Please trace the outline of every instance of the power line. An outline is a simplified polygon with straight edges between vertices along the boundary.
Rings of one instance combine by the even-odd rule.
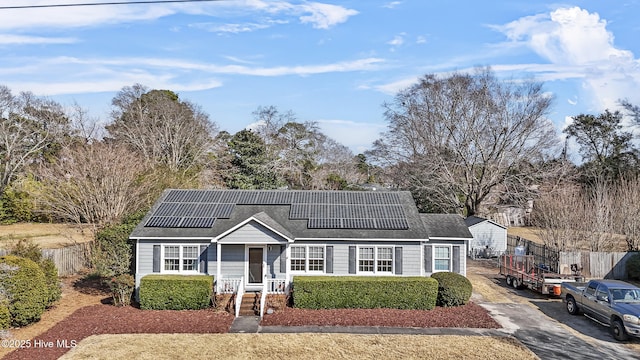
[[[117,1],[94,3],[78,3],[72,4],[68,3],[64,4],[55,4],[33,5],[9,6],[0,6],[0,10],[15,9],[25,9],[44,8],[67,7],[92,6],[117,5],[140,4],[149,4],[172,3],[204,2],[222,1],[224,0],[152,0],[148,1]]]

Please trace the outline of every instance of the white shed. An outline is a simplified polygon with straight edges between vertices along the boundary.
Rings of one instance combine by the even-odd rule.
[[[469,255],[473,257],[484,256],[496,256],[505,252],[507,247],[507,228],[491,220],[474,216],[470,216],[465,219],[465,222],[473,236],[468,247]]]

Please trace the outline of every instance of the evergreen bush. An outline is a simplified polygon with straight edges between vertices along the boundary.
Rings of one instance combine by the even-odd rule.
[[[146,275],[140,280],[139,296],[141,309],[170,310],[204,309],[210,306],[213,292],[213,277],[206,275]]]
[[[45,310],[49,296],[45,276],[39,265],[31,260],[13,255],[9,255],[0,257],[0,264],[8,265],[15,268],[8,276],[0,277],[0,285],[8,294],[9,301],[8,308],[11,315],[11,322],[12,326],[23,326],[40,320],[41,315]]]
[[[295,276],[293,282],[293,302],[295,307],[312,309],[371,308],[416,309],[428,310],[435,307],[437,295],[437,282],[433,279],[426,277],[393,277],[389,276],[381,277],[331,276]]]
[[[431,278],[437,280],[438,284],[437,306],[447,307],[463,305],[469,301],[472,293],[472,284],[465,276],[451,272],[438,272],[431,275]]]

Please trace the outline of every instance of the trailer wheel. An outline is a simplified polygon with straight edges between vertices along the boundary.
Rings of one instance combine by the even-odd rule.
[[[511,276],[507,276],[506,279],[507,286],[512,286],[513,282],[513,278]]]
[[[611,324],[611,331],[614,338],[619,341],[624,341],[628,340],[628,336],[621,320],[619,319],[614,319]]]
[[[517,290],[521,288],[521,285],[518,279],[516,278],[515,278],[512,280],[512,284],[513,288]]]
[[[577,315],[579,311],[578,307],[574,298],[572,297],[568,297],[566,300],[566,308],[569,314],[573,315]]]

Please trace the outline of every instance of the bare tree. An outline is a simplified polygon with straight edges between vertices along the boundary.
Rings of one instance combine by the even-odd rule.
[[[478,68],[474,74],[464,74],[456,73],[447,77],[441,77],[431,74],[424,77],[416,84],[397,94],[393,102],[385,105],[385,116],[388,122],[388,131],[377,141],[369,155],[387,168],[391,181],[401,187],[412,189],[441,211],[459,211],[463,208],[468,216],[475,214],[490,193],[498,189],[508,189],[512,192],[527,192],[530,185],[545,174],[538,165],[546,162],[558,151],[558,142],[553,124],[546,117],[552,99],[543,91],[542,84],[530,81],[499,81],[489,68]]]
[[[211,150],[214,135],[217,130],[215,125],[199,107],[187,101],[179,100],[178,95],[168,90],[156,90],[148,91],[143,85],[137,84],[131,87],[126,87],[121,90],[112,101],[113,107],[112,118],[113,122],[106,127],[109,135],[114,141],[128,145],[135,151],[141,154],[143,158],[155,164],[166,166],[169,170],[187,172],[201,166],[206,160],[207,153]]]
[[[545,245],[560,251],[570,251],[580,248],[581,237],[575,224],[582,224],[584,207],[584,203],[582,194],[579,188],[575,186],[567,186],[554,192],[543,192],[540,197],[535,200],[531,220],[532,225],[539,229],[538,235],[543,241]]]
[[[41,201],[40,209],[56,218],[81,223],[89,223],[101,225],[117,222],[122,216],[139,210],[149,203],[149,188],[153,186],[153,182],[142,180],[147,171],[147,167],[138,154],[132,152],[125,147],[101,142],[95,142],[66,148],[61,151],[57,161],[45,164],[38,171],[43,187],[36,196]]]
[[[617,233],[623,235],[626,245],[628,251],[640,251],[640,177],[636,177],[628,179],[620,179],[614,189],[614,198],[615,210],[612,211],[614,227]]]
[[[59,104],[50,100],[36,97],[32,94],[24,92],[16,96],[11,93],[10,89],[4,86],[0,86],[0,195],[4,192],[5,188],[25,166],[36,161],[44,155],[55,151],[55,144],[60,142],[63,136],[69,135],[68,119]]]

